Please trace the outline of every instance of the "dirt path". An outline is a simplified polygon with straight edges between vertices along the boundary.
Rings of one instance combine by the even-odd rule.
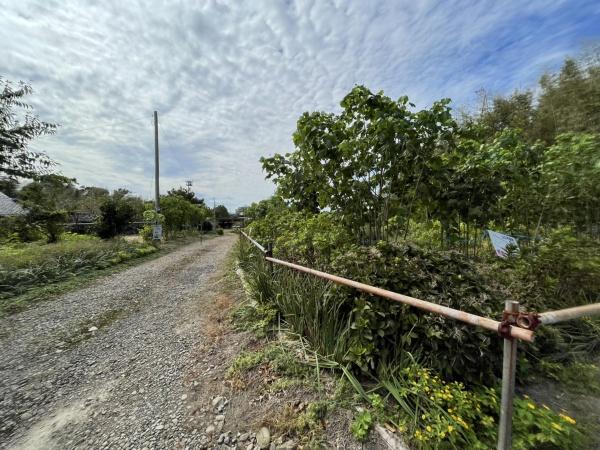
[[[206,344],[200,331],[208,322],[206,305],[214,302],[225,258],[235,240],[235,235],[226,235],[203,243],[194,243],[162,257],[99,280],[89,287],[40,304],[31,309],[0,320],[0,448],[23,449],[116,448],[203,448],[209,444],[198,409],[190,397],[198,383],[190,374],[199,373],[208,378],[214,365],[197,353]],[[224,409],[223,399],[215,408]]]

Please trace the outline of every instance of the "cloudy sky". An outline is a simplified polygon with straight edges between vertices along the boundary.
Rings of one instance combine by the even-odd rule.
[[[60,171],[86,185],[127,188],[150,199],[153,191],[153,142],[152,111],[159,111],[161,151],[161,192],[192,179],[196,193],[232,208],[270,196],[274,185],[264,180],[258,157],[292,150],[291,135],[302,111],[338,111],[340,99],[357,83],[396,97],[406,94],[420,107],[427,107],[435,98],[452,97],[455,107],[474,105],[478,88],[505,94],[516,88],[533,87],[542,72],[558,68],[566,55],[577,53],[585,43],[600,38],[600,3],[596,1],[435,1],[421,0],[391,1],[293,0],[271,1],[143,1],[0,0],[0,77],[31,82],[36,93],[31,99],[41,119],[62,124],[56,135],[40,139],[35,145],[60,163]]]

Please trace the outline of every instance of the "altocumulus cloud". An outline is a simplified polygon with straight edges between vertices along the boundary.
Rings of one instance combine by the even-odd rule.
[[[43,138],[36,143],[61,164],[60,171],[86,185],[126,188],[150,198],[152,190],[153,152],[152,110],[158,110],[160,119],[162,191],[191,179],[198,194],[233,207],[266,197],[274,190],[260,170],[259,156],[292,150],[291,136],[298,116],[306,110],[338,110],[340,99],[357,83],[396,97],[407,94],[422,108],[440,97],[451,97],[456,105],[469,105],[477,89],[485,88],[495,93],[505,93],[517,87],[531,87],[542,72],[559,66],[565,55],[576,52],[582,43],[599,35],[600,8],[595,1],[329,1],[146,2],[107,0],[102,2],[33,0],[2,0],[0,10],[0,76],[31,81],[36,92],[32,101],[42,118],[62,124],[56,135]]]

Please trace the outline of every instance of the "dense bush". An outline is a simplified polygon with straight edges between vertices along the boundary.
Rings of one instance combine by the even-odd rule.
[[[271,302],[295,331],[305,336],[316,335],[308,340],[322,348],[319,330],[340,329],[349,321],[350,329],[343,359],[366,371],[373,371],[380,361],[392,361],[405,351],[419,354],[429,366],[447,377],[473,382],[493,382],[501,357],[501,340],[489,332],[436,315],[425,313],[405,305],[338,286],[323,286],[323,282],[297,275],[285,268],[275,268],[274,277],[255,266],[249,278],[261,279],[255,290],[264,294],[261,300]],[[389,290],[487,317],[500,317],[503,305],[502,296],[479,273],[474,263],[457,253],[422,249],[414,245],[386,243],[382,241],[371,247],[349,245],[343,238],[343,230],[338,230],[332,216],[324,215],[320,221],[315,216],[292,213],[285,219],[281,218],[275,223],[268,216],[252,225],[253,235],[261,239],[261,232],[273,238],[272,231],[277,230],[275,254],[286,259],[320,267],[335,274]],[[322,323],[314,333],[305,323],[311,322]],[[330,324],[319,314],[329,315]],[[330,242],[326,236],[333,236]]]
[[[114,196],[108,197],[100,207],[101,213],[97,226],[97,233],[102,238],[108,239],[124,232],[136,215],[136,209],[131,201],[126,197]]]
[[[471,382],[492,382],[501,360],[500,340],[493,333],[434,314],[427,313],[390,300],[358,293],[344,288],[352,307],[352,345],[348,358],[364,369],[375,368],[377,362],[383,360],[392,361],[405,351],[418,354],[426,364],[446,377]],[[331,264],[333,273],[361,282],[485,317],[499,317],[503,306],[502,299],[497,291],[490,287],[478,272],[474,264],[456,252],[442,252],[422,249],[413,245],[403,245],[380,242],[375,247],[355,247],[337,256]]]

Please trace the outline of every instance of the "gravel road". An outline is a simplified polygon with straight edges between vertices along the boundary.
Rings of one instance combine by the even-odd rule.
[[[209,302],[219,280],[225,257],[235,240],[234,235],[227,235],[200,243],[194,243],[151,261],[99,280],[88,287],[39,304],[28,310],[0,320],[0,449],[59,449],[82,448],[99,449],[204,448],[201,433],[185,425],[190,413],[183,379],[195,362],[193,350],[202,338],[198,331],[203,313],[203,303]]]

